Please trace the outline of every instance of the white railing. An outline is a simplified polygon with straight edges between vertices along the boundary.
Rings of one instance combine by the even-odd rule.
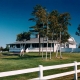
[[[22,48],[11,48],[10,47],[9,52],[20,52]],[[29,52],[39,52],[39,48],[28,48]],[[53,49],[53,48],[48,47],[47,51],[49,52],[54,50]],[[46,48],[43,48],[43,51],[42,48],[40,48],[41,53],[42,51],[45,52],[46,52]]]
[[[75,80],[77,80],[78,76],[77,75],[78,72],[79,74],[80,70],[77,70],[77,65],[80,65],[80,62],[76,62],[76,60],[74,63],[64,64],[58,65],[48,66],[44,66],[44,67],[41,65],[39,65],[39,67],[27,69],[20,70],[12,71],[4,72],[0,72],[0,77],[10,76],[15,75],[27,73],[35,72],[39,71],[39,77],[37,78],[29,79],[32,80],[46,80],[50,79],[64,76],[68,75],[75,74],[74,79]],[[62,73],[50,75],[46,76],[43,76],[43,71],[46,70],[55,69],[67,67],[72,67],[70,66],[74,66],[74,70],[72,71]]]
[[[61,52],[80,52],[80,48],[61,48]]]
[[[51,52],[49,51],[53,52],[53,48],[48,47],[47,49],[46,47],[44,48],[40,48],[41,53],[42,51],[45,52],[46,52],[46,48],[47,50],[47,52]],[[29,48],[29,52],[39,52],[39,48]]]

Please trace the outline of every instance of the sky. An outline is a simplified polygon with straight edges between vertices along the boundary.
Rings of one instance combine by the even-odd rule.
[[[26,31],[27,33],[30,29],[29,27],[34,25],[35,23],[31,21],[28,20],[33,17],[31,14],[33,10],[33,6],[34,7],[38,4],[44,7],[46,7],[47,11],[50,12],[53,10],[57,10],[59,13],[63,13],[67,12],[70,13],[71,21],[70,19],[71,26],[68,26],[68,31],[71,36],[74,37],[75,40],[77,44],[80,43],[80,37],[76,35],[75,34],[76,30],[77,32],[77,28],[80,23],[80,0],[0,0],[0,46],[5,47],[6,47],[6,44],[12,43],[16,41],[17,34],[21,33]]]

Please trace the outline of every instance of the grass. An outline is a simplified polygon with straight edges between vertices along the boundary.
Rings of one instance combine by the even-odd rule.
[[[58,58],[55,58],[55,55],[57,54],[53,53],[52,54],[52,58],[50,61],[49,56],[49,52],[48,54],[48,58],[46,61],[46,57],[44,52],[44,58],[42,59],[41,55],[38,55],[38,53],[30,53],[26,54],[25,52],[25,55],[22,57],[18,56],[20,55],[15,54],[15,55],[12,53],[0,53],[0,72],[9,71],[15,70],[26,69],[30,68],[37,67],[40,65],[47,66],[61,64],[69,63],[73,63],[75,61],[80,62],[80,54],[78,53],[62,53],[63,59],[60,59],[58,55]],[[6,77],[0,78],[0,80],[28,80],[32,78],[38,77],[38,72],[34,72],[36,73],[31,73],[18,75]],[[50,70],[44,71],[44,76],[46,75],[50,75],[63,72],[68,71],[70,71],[74,69],[73,67],[68,67],[70,68],[65,68],[54,70]],[[65,80],[73,80],[74,76],[72,75],[64,77],[53,79],[50,80],[64,80],[65,77]],[[78,77],[80,77],[80,74],[78,74]],[[80,66],[78,67],[79,69],[80,67]],[[79,80],[80,80],[80,78],[78,79]]]

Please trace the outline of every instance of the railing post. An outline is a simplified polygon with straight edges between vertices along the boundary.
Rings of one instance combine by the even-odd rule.
[[[74,61],[74,65],[75,63],[74,68],[75,73],[74,76],[74,80],[78,80],[77,77],[77,63],[78,62]]]
[[[39,65],[40,70],[39,73],[39,79],[42,80],[43,76],[43,66],[41,65]]]

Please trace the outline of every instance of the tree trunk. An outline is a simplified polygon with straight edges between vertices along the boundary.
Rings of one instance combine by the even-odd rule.
[[[43,54],[44,42],[44,33],[43,34],[43,38],[42,49],[42,57],[43,59]],[[44,21],[43,23],[43,29],[44,27]],[[44,32],[44,28],[43,31]]]
[[[60,58],[62,58],[61,51],[61,30],[60,33]]]
[[[41,45],[40,40],[40,33],[39,36],[39,56],[40,54],[40,49]]]
[[[46,58],[47,60],[47,56],[48,44],[48,35],[47,37],[47,42],[46,53]],[[47,36],[48,34],[48,17],[47,19]]]
[[[58,54],[59,46],[57,46],[56,58],[58,57]],[[58,42],[58,38],[57,37],[57,42]],[[58,43],[57,43],[57,44],[58,44]]]
[[[53,37],[54,33],[53,35],[54,31],[53,29],[52,38],[52,44],[53,42]],[[54,45],[53,47],[53,53],[54,51]]]
[[[48,51],[47,53],[48,49],[48,38],[47,36],[47,41],[46,52],[46,58],[47,60],[47,55]]]
[[[52,47],[52,43],[51,41],[50,53],[50,60],[51,58],[51,51]]]
[[[43,52],[44,48],[43,50],[44,46],[44,36],[43,38],[42,49],[42,59],[43,57]]]

